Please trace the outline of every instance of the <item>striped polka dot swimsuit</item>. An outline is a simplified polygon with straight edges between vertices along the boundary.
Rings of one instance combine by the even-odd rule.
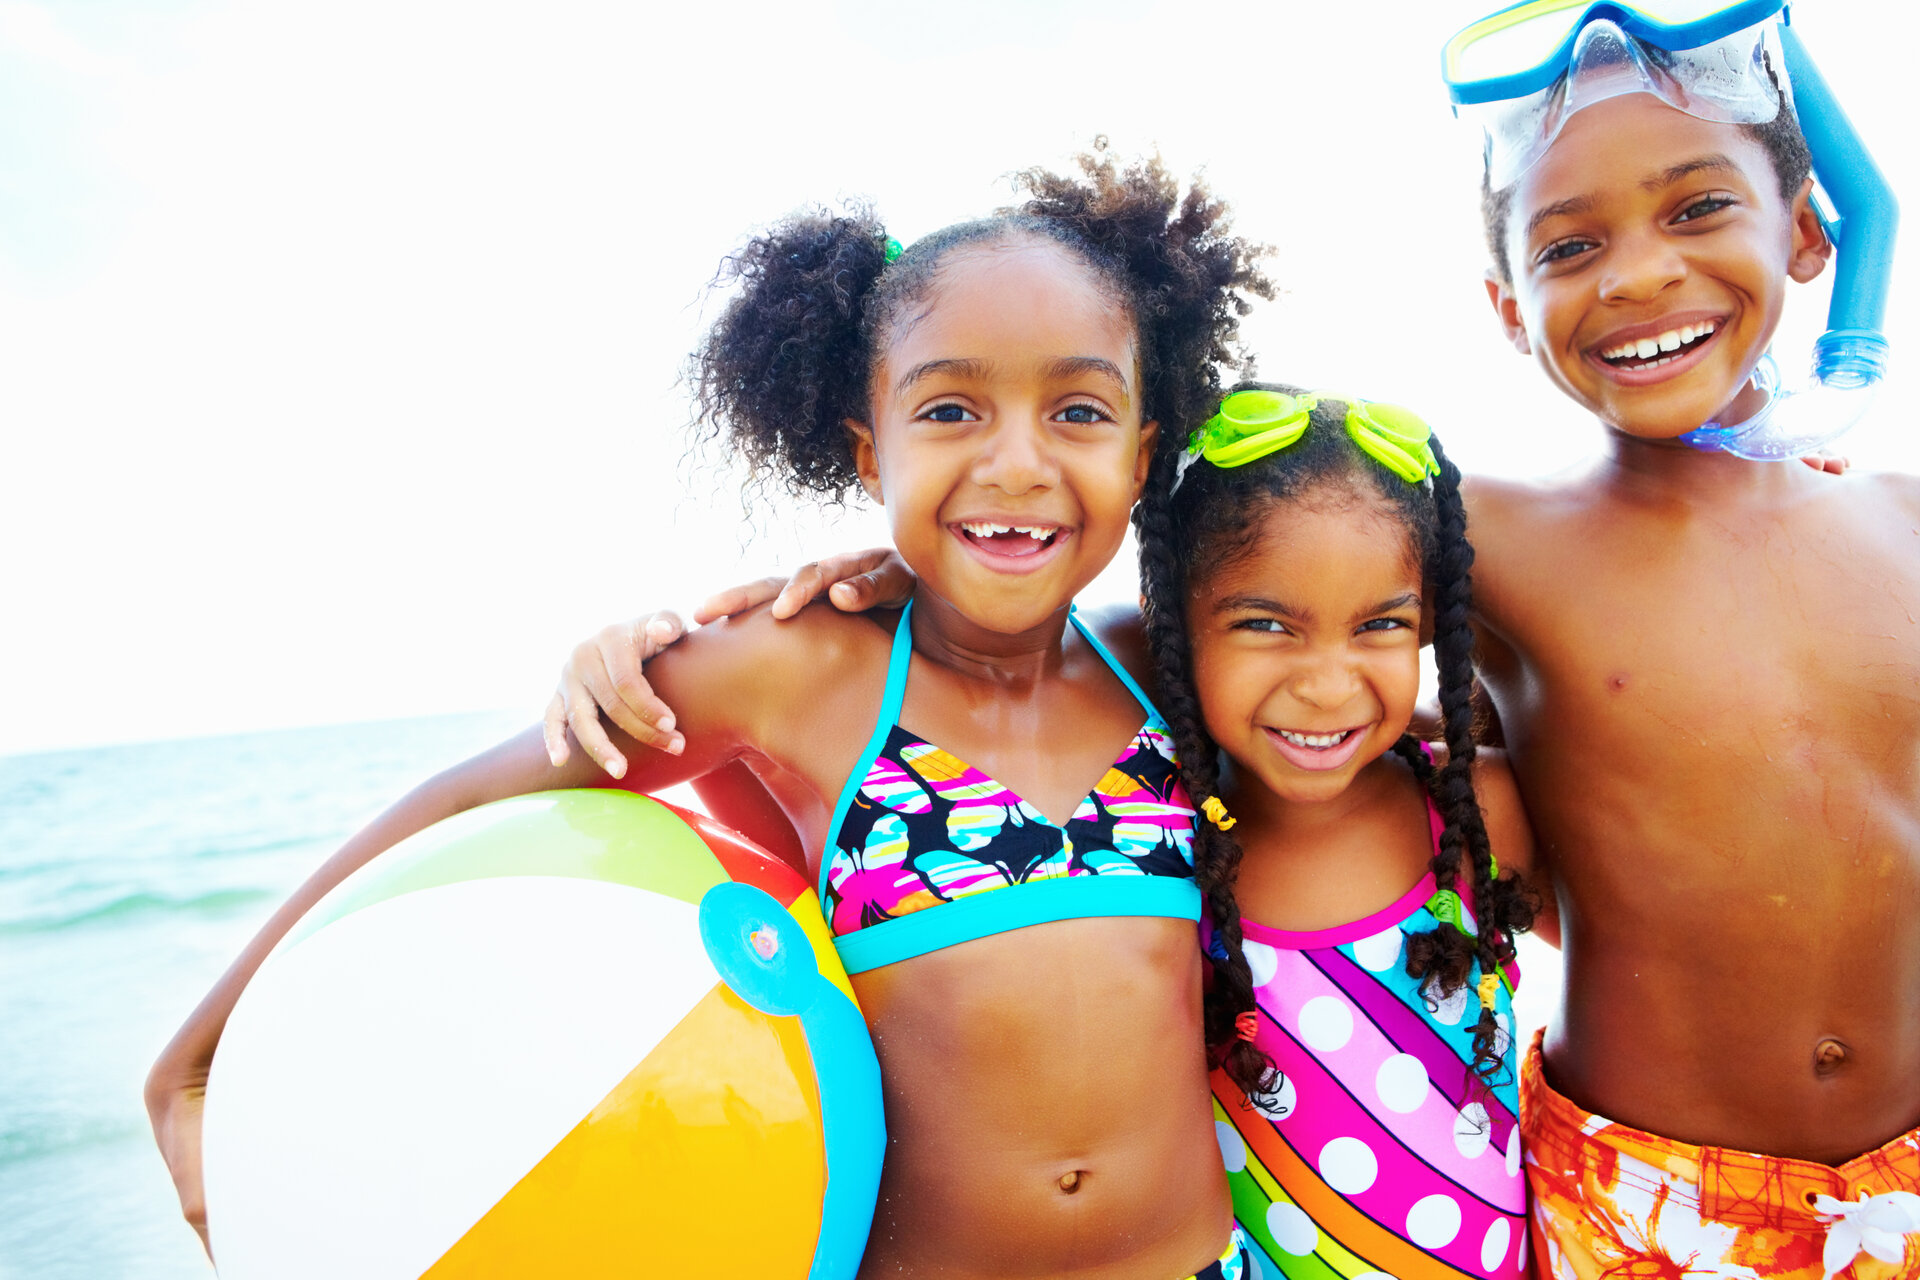
[[[1479,1016],[1477,961],[1465,986],[1432,1008],[1405,971],[1405,938],[1435,928],[1430,874],[1394,904],[1359,921],[1323,930],[1297,933],[1243,921],[1244,946],[1256,989],[1259,1045],[1272,1056],[1284,1082],[1255,1107],[1220,1070],[1214,1073],[1215,1112],[1235,1210],[1266,1280],[1347,1280],[1384,1275],[1403,1280],[1522,1280],[1527,1274],[1527,1192],[1521,1157],[1510,987],[1518,972],[1504,975],[1494,1003],[1508,1071],[1491,1093],[1471,1074],[1473,1027]],[[1428,805],[1436,847],[1441,822]]]

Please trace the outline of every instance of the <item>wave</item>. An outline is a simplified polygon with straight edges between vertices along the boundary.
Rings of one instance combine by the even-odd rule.
[[[81,909],[64,912],[50,912],[15,920],[0,922],[0,935],[36,934],[110,922],[122,923],[131,918],[153,915],[211,915],[220,914],[284,896],[284,891],[251,888],[217,890],[195,895],[181,896],[150,892],[135,892]]]

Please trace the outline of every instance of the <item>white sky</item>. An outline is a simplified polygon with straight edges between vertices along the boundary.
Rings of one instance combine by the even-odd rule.
[[[687,404],[674,376],[700,330],[699,288],[741,234],[799,204],[870,196],[902,241],[1005,202],[1007,171],[1062,160],[1100,131],[1124,154],[1157,147],[1182,172],[1202,166],[1247,233],[1278,247],[1270,266],[1287,293],[1249,326],[1264,376],[1349,389],[1421,408],[1469,467],[1518,475],[1563,465],[1591,447],[1594,431],[1499,339],[1482,296],[1475,139],[1451,121],[1437,77],[1439,42],[1492,0],[1030,3],[735,3],[112,0],[0,0],[0,752],[511,705],[534,717],[572,641],[644,604],[686,604],[741,574],[881,537],[874,516],[768,519],[748,546],[730,479],[691,484],[679,466]],[[1800,0],[1795,19],[1910,211],[1920,217],[1910,58],[1920,20],[1899,0]],[[1895,405],[1911,394],[1920,262],[1911,234],[1893,288],[1888,328],[1899,364],[1878,413],[1845,444],[1857,464],[1920,471],[1920,441]],[[1822,287],[1795,301],[1780,350],[1793,377],[1825,312]],[[1130,564],[1105,589],[1130,595]]]

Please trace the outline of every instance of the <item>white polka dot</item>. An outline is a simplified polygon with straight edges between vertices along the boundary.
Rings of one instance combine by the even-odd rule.
[[[1245,1273],[1246,1280],[1264,1280],[1264,1272],[1258,1258],[1253,1256],[1249,1253],[1247,1257],[1247,1269]]]
[[[1408,1114],[1418,1110],[1429,1094],[1429,1077],[1423,1063],[1413,1055],[1398,1052],[1382,1063],[1376,1075],[1376,1090],[1383,1105],[1394,1112]]]
[[[1291,1078],[1282,1073],[1280,1084],[1272,1093],[1260,1095],[1250,1099],[1254,1108],[1273,1120],[1284,1120],[1294,1114],[1298,1104],[1296,1088]]]
[[[1383,972],[1393,967],[1400,957],[1403,944],[1403,935],[1396,925],[1374,935],[1356,941],[1353,945],[1354,957],[1361,966],[1372,972]]]
[[[1354,1021],[1351,1009],[1342,997],[1324,995],[1308,1000],[1299,1013],[1299,1028],[1302,1038],[1311,1048],[1323,1052],[1330,1052],[1343,1048],[1352,1036]]]
[[[1282,1201],[1276,1201],[1270,1205],[1267,1215],[1267,1226],[1277,1247],[1283,1252],[1295,1257],[1308,1257],[1319,1247],[1320,1234],[1317,1226],[1310,1217],[1295,1204]]]
[[[1352,1280],[1396,1280],[1392,1276],[1384,1272],[1369,1270],[1356,1275]]]
[[[1488,1150],[1491,1144],[1491,1125],[1487,1109],[1480,1102],[1470,1102],[1455,1116],[1454,1139],[1457,1150],[1465,1158],[1476,1158]]]
[[[1215,1126],[1217,1140],[1226,1170],[1231,1173],[1237,1173],[1245,1169],[1247,1162],[1247,1150],[1243,1139],[1234,1127],[1225,1121],[1216,1121]]]
[[[1439,996],[1436,990],[1428,995],[1429,1000],[1435,1005],[1433,1016],[1436,1020],[1448,1026],[1454,1026],[1460,1022],[1466,1007],[1469,993],[1467,987],[1462,986],[1449,995]]]
[[[1265,986],[1273,980],[1278,968],[1278,955],[1270,945],[1251,940],[1243,940],[1243,952],[1250,968],[1252,985],[1257,989]]]
[[[1511,1131],[1505,1150],[1506,1171],[1508,1178],[1517,1177],[1520,1172],[1522,1154],[1518,1126],[1516,1125]]]
[[[1519,1244],[1516,1253],[1516,1266],[1521,1274],[1530,1274],[1531,1232],[1523,1229],[1520,1233]]]
[[[1344,1136],[1330,1140],[1322,1150],[1319,1159],[1319,1170],[1323,1179],[1335,1190],[1347,1196],[1367,1191],[1379,1175],[1376,1156],[1364,1142],[1357,1138]]]
[[[1444,1194],[1434,1194],[1422,1198],[1409,1209],[1406,1221],[1408,1236],[1415,1244],[1427,1249],[1441,1248],[1451,1243],[1459,1233],[1462,1218],[1460,1206],[1452,1197]]]
[[[1496,1219],[1488,1229],[1483,1240],[1480,1257],[1482,1270],[1492,1274],[1499,1265],[1511,1241],[1511,1227],[1508,1219],[1503,1216]]]

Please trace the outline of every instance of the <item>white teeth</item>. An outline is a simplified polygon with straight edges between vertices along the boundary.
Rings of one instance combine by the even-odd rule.
[[[974,521],[964,521],[960,523],[964,531],[976,537],[989,537],[1012,532],[1022,533],[1036,540],[1045,540],[1055,532],[1054,527],[1005,525],[992,522]]]
[[[1664,332],[1656,336],[1626,342],[1615,348],[1603,350],[1600,355],[1607,360],[1635,359],[1648,360],[1661,353],[1677,351],[1683,346],[1714,332],[1714,322],[1705,322],[1697,326],[1688,325]]]
[[[1343,731],[1338,733],[1313,735],[1297,733],[1285,730],[1278,730],[1281,736],[1290,743],[1297,746],[1311,748],[1324,748],[1333,746],[1345,740],[1349,731]]]

